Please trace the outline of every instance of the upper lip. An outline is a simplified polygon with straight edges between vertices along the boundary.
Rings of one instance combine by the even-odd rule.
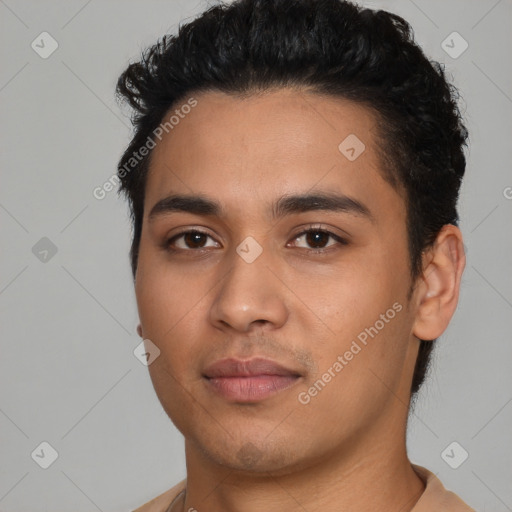
[[[204,376],[208,378],[229,377],[244,377],[260,375],[301,376],[297,371],[288,368],[272,360],[259,357],[246,360],[242,360],[234,358],[228,358],[219,360],[208,366],[204,371]]]

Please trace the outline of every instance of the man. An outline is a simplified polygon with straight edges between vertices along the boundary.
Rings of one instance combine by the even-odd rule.
[[[467,134],[457,109],[454,89],[446,82],[441,66],[429,62],[414,42],[408,24],[396,15],[368,10],[340,0],[240,0],[228,6],[214,6],[171,38],[165,37],[120,76],[117,92],[135,109],[135,134],[118,166],[121,188],[130,201],[134,227],[131,260],[140,319],[139,335],[144,339],[152,382],[166,412],[185,438],[187,479],[137,510],[146,512],[183,511],[395,511],[472,511],[429,471],[408,461],[405,439],[409,407],[424,378],[433,344],[446,328],[456,308],[465,260],[461,233],[457,226],[456,201],[465,166],[464,150]]]

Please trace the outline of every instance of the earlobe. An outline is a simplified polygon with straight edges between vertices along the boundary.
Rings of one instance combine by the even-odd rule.
[[[465,256],[462,235],[459,229],[453,225],[445,225],[439,233],[432,247],[424,256],[424,268],[417,287],[417,307],[415,320],[413,328],[413,333],[417,338],[425,340],[433,340],[440,336],[446,329],[455,311],[458,301],[461,277],[465,266]]]

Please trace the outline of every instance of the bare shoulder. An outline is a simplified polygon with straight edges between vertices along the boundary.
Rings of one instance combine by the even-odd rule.
[[[185,487],[186,479],[184,479],[176,485],[135,510],[132,512],[166,512],[170,504],[173,500]]]

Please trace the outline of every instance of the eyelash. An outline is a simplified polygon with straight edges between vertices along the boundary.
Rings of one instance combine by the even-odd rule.
[[[172,253],[183,252],[190,252],[203,253],[209,249],[207,248],[187,249],[177,248],[173,248],[171,244],[185,235],[190,234],[200,234],[212,238],[210,234],[198,229],[193,229],[189,230],[186,230],[174,235],[163,243],[163,248],[167,251]],[[291,240],[296,240],[301,237],[310,233],[320,233],[328,236],[336,241],[340,245],[348,245],[348,241],[345,239],[325,229],[311,226],[295,235]],[[336,245],[334,244],[323,248],[312,249],[304,248],[300,248],[304,251],[308,253],[321,254],[330,251]]]

